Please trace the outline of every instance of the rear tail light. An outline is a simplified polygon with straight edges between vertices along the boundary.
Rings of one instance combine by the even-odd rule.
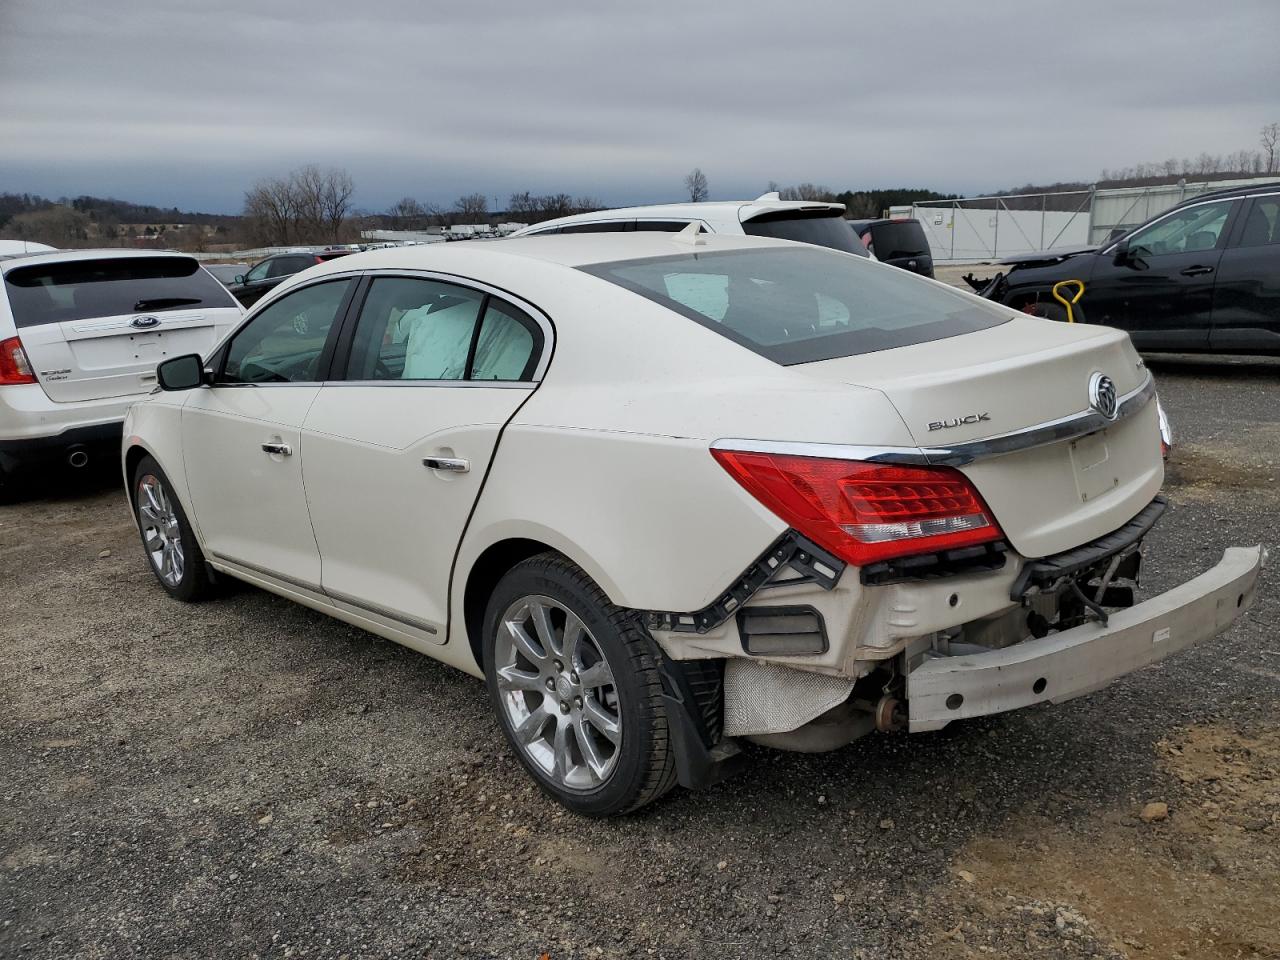
[[[0,341],[0,385],[30,384],[38,382],[18,336]]]
[[[855,461],[713,449],[713,456],[748,492],[796,530],[849,563],[862,566],[904,556],[964,547],[1001,539],[1002,532],[982,498],[963,474],[948,467],[910,467]]]

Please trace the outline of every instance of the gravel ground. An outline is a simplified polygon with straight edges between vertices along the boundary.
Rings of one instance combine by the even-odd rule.
[[[1274,897],[1280,885],[1280,643],[1271,627],[1280,611],[1274,576],[1263,585],[1253,614],[1226,635],[1081,701],[960,725],[934,735],[870,737],[832,755],[800,756],[753,750],[747,774],[704,793],[678,792],[638,815],[605,823],[577,819],[543,798],[506,753],[480,684],[399,647],[249,587],[194,608],[167,599],[150,578],[120,494],[108,478],[0,509],[0,957],[639,957],[958,958],[975,956],[1221,958],[1280,956]],[[1178,583],[1215,562],[1226,545],[1276,541],[1280,526],[1280,361],[1166,359],[1151,362],[1179,438],[1167,488],[1175,507],[1150,538],[1147,595]]]

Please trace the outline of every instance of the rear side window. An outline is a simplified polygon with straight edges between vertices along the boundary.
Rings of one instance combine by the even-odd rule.
[[[678,232],[688,227],[690,221],[660,220],[641,220],[636,222],[635,230],[643,232]]]
[[[607,232],[629,232],[634,229],[634,221],[628,220],[624,221],[615,221],[579,223],[562,226],[558,231],[563,234]]]
[[[799,211],[782,211],[757,217],[742,223],[743,230],[747,235],[769,237],[808,243],[866,257],[867,252],[861,240],[840,212],[833,210],[824,210],[814,213]]]
[[[5,285],[17,327],[159,311],[237,306],[228,291],[193,259],[182,257],[126,257],[39,264],[14,268],[5,277]]]
[[[439,281],[402,277],[378,277],[372,282],[355,329],[346,379],[361,381],[463,380],[528,381],[540,352],[542,333],[532,319],[512,306],[469,287]]]
[[[899,271],[813,247],[778,248],[687,254],[652,259],[600,264],[581,268],[666,307],[777,363],[789,365],[855,355],[942,339],[1000,325],[1012,318],[1009,312]]]

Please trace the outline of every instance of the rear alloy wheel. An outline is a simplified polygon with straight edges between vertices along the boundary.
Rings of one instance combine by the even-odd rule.
[[[202,553],[183,511],[171,489],[167,478],[154,459],[148,456],[139,463],[134,474],[133,498],[138,525],[145,552],[154,574],[167,593],[176,598],[187,601],[199,600],[211,591],[212,585]]]
[[[485,669],[492,701],[508,740],[522,763],[546,791],[570,809],[589,815],[604,816],[631,811],[661,796],[674,784],[674,765],[661,698],[661,682],[653,656],[652,640],[584,574],[561,557],[548,553],[521,563],[503,578],[490,601],[486,622]]]

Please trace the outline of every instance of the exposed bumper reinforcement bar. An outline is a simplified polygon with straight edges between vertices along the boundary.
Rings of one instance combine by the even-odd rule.
[[[927,659],[907,675],[906,688],[910,732],[938,730],[951,721],[1003,712],[1046,701],[1057,703],[1093,692],[1120,677],[1224,631],[1252,604],[1258,575],[1267,557],[1265,548],[1227,548],[1220,563],[1198,577],[1138,605],[1111,614],[1109,626],[1091,623],[987,653]]]

